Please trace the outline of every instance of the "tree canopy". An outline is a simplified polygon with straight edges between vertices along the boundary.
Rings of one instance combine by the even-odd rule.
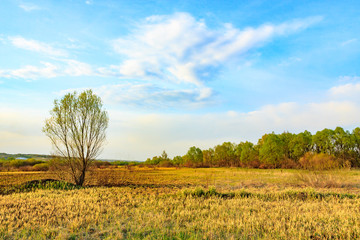
[[[203,150],[194,146],[190,148],[186,155],[176,157],[169,162],[174,166],[207,167],[249,167],[272,168],[306,168],[313,166],[320,169],[322,164],[326,168],[337,166],[342,167],[360,167],[360,128],[356,128],[351,132],[338,127],[334,130],[325,128],[324,130],[318,131],[313,135],[308,131],[301,132],[296,134],[288,132],[284,132],[280,134],[272,133],[265,134],[260,138],[256,144],[247,141],[238,143],[225,142],[209,149]],[[148,164],[154,164],[154,162],[147,161]],[[159,160],[156,164],[161,163],[161,158]]]
[[[102,100],[90,90],[86,90],[78,95],[76,92],[66,94],[62,99],[54,101],[54,108],[50,111],[51,117],[46,120],[43,132],[48,136],[51,141],[55,151],[55,155],[60,156],[67,167],[67,171],[71,176],[74,182],[79,185],[83,185],[85,178],[86,172],[92,162],[100,153],[106,138],[106,130],[108,126],[108,113],[103,108]]]

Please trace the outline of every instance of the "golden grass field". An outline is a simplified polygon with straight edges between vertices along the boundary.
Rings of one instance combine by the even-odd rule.
[[[3,192],[0,196],[0,239],[360,239],[360,170],[343,170],[320,172],[312,172],[300,170],[270,170],[227,168],[187,169],[122,167],[113,169],[99,169],[92,171],[89,175],[86,187],[72,190],[44,189],[35,189],[24,192]],[[0,172],[0,187],[4,189],[35,179],[53,178],[52,174],[47,172]]]

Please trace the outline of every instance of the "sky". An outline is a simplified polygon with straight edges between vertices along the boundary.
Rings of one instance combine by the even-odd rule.
[[[223,142],[257,141],[263,134],[271,132],[280,133],[287,131],[296,133],[308,130],[314,133],[319,130],[340,126],[350,131],[360,125],[360,1],[255,1],[184,1],[61,0],[0,0],[0,152],[13,153],[33,153],[50,154],[54,152],[49,140],[42,131],[45,119],[49,117],[55,99],[61,99],[66,93],[91,89],[103,100],[104,106],[109,115],[109,127],[107,131],[107,140],[100,158],[142,161],[166,151],[170,157],[184,155],[191,146],[207,149]]]

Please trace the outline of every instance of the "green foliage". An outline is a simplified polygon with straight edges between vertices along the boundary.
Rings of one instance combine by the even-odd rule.
[[[194,146],[190,148],[187,153],[184,157],[185,159],[185,164],[187,164],[189,166],[198,167],[202,166],[203,160],[203,153],[201,149]]]
[[[34,171],[48,171],[50,166],[49,167],[49,162],[45,162],[47,163],[39,163],[34,165],[33,168]]]
[[[216,164],[215,159],[215,150],[212,148],[207,149],[209,150],[205,150],[201,151],[203,152],[203,166],[207,167],[214,166]]]
[[[172,161],[172,163],[176,166],[178,166],[183,165],[184,161],[182,157],[180,156],[175,156]]]
[[[113,161],[107,162],[111,165],[121,166],[134,165],[138,165],[142,164],[142,162],[136,161],[129,161],[115,160],[117,161]]]
[[[314,134],[313,137],[312,142],[315,152],[319,153],[323,153],[330,154],[330,155],[334,153],[334,130],[328,129],[325,128],[324,130],[316,132],[315,136]]]
[[[301,133],[300,133],[293,137],[291,141],[289,143],[289,147],[291,150],[291,154],[290,158],[295,161],[297,162],[304,154],[310,151],[312,147],[312,136],[310,132],[306,131],[305,131]]]
[[[259,156],[261,163],[265,164],[269,166],[278,167],[285,158],[284,143],[281,138],[277,135],[273,133],[269,134],[264,135],[262,139],[262,143],[259,150]]]
[[[212,197],[227,198],[231,198],[235,197],[235,193],[221,193],[217,191],[215,187],[210,187],[206,190],[200,187],[196,187],[195,189],[186,189],[182,191],[182,195],[186,197],[190,196],[193,197],[202,197],[207,198]]]
[[[36,180],[28,182],[20,186],[20,189],[27,190],[46,189],[69,190],[78,189],[81,187],[64,181],[61,181],[49,179],[44,179],[46,180]]]
[[[342,127],[338,127],[334,130],[328,129],[324,129],[313,135],[308,131],[301,132],[297,134],[286,132],[279,134],[272,133],[263,135],[258,141],[256,145],[248,141],[237,144],[229,142],[225,142],[207,150],[202,150],[194,146],[190,148],[186,155],[182,157],[177,157],[170,162],[173,164],[162,164],[172,166],[203,167],[233,167],[268,168],[305,168],[313,168],[308,166],[312,165],[314,161],[323,162],[327,157],[331,158],[327,163],[325,168],[329,168],[328,163],[333,167],[341,167],[345,168],[360,167],[360,128],[355,128],[352,132],[346,131]],[[146,160],[147,164],[160,165],[165,156],[161,156]],[[306,153],[322,153],[325,155],[316,155],[310,158]],[[303,165],[299,164],[301,157]],[[308,161],[304,159],[312,159]]]
[[[107,129],[109,120],[107,112],[103,108],[102,100],[89,89],[79,94],[75,92],[66,94],[62,99],[54,101],[54,106],[50,113],[51,117],[46,120],[43,132],[48,136],[52,143],[57,155],[64,159],[68,168],[68,174],[70,174],[74,182],[79,185],[83,185],[85,180],[86,173],[91,164],[100,153],[106,137],[105,130]]]
[[[218,165],[219,166],[237,166],[241,165],[238,163],[240,162],[236,155],[236,145],[230,142],[225,142],[221,145],[219,145],[215,146],[214,151],[215,149],[214,157],[215,161]]]
[[[9,158],[7,159],[0,159],[0,167],[8,169],[20,169],[26,167],[31,167],[33,168],[28,168],[28,170],[35,170],[36,172],[36,167],[34,166],[38,165],[43,166],[48,165],[48,162],[46,161],[35,159],[25,159],[27,160]],[[41,164],[43,165],[40,165]]]
[[[154,156],[152,159],[148,158],[145,162],[145,164],[150,165],[161,165],[169,167],[173,165],[173,164],[165,151],[164,150],[161,156]]]
[[[245,166],[249,167],[250,166],[252,161],[256,160],[258,157],[258,153],[254,146],[254,144],[250,142],[246,141],[246,142],[243,143],[243,142],[238,145],[241,146],[240,162]]]

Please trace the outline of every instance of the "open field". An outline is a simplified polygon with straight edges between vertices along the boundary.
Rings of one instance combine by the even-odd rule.
[[[317,173],[299,170],[269,170],[226,168],[188,169],[136,168],[100,169],[92,172],[89,176],[87,187],[73,190],[42,189],[0,195],[0,239],[29,239],[192,239],[360,239],[360,170],[325,171]],[[29,180],[51,178],[51,173],[27,172],[0,172],[0,184],[3,189]]]

